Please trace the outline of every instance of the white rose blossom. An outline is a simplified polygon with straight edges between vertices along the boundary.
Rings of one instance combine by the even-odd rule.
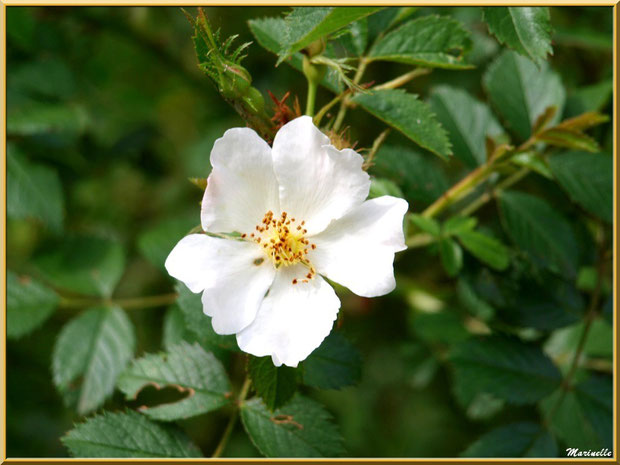
[[[366,200],[370,186],[369,176],[362,168],[363,158],[352,149],[337,150],[306,115],[283,126],[276,134],[272,148],[250,128],[232,128],[214,143],[210,159],[213,168],[202,200],[201,221],[203,230],[209,233],[240,233],[241,237],[228,239],[201,234],[189,234],[177,244],[167,258],[165,266],[171,276],[183,282],[194,293],[202,293],[203,312],[211,317],[214,330],[219,334],[235,334],[240,349],[255,356],[271,356],[274,364],[295,367],[316,349],[330,332],[340,307],[340,301],[324,276],[346,287],[359,296],[372,297],[389,293],[395,286],[393,266],[394,254],[406,248],[403,233],[403,218],[409,206],[405,200],[389,196]]]

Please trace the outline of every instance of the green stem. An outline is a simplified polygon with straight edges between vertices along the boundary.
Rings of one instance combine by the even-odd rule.
[[[325,115],[334,105],[340,101],[347,95],[351,92],[348,88],[347,90],[338,95],[320,109],[314,117],[314,124],[318,127],[322,119]]]
[[[411,249],[412,248],[423,247],[428,245],[434,242],[435,238],[431,235],[426,233],[419,233],[407,238],[406,242],[406,246]]]
[[[524,167],[506,178],[501,182],[490,192],[485,192],[468,205],[463,208],[458,215],[466,216],[470,215],[496,196],[501,192],[514,184],[530,173],[529,168]],[[422,247],[430,244],[434,240],[430,235],[417,233],[407,238],[406,244],[408,248]],[[421,214],[431,215],[435,215],[448,206],[448,200],[443,200],[444,203],[436,205],[437,202],[430,206],[435,208],[429,211],[430,207]],[[457,193],[456,196],[462,197],[462,195]],[[466,187],[462,189],[468,189]]]
[[[547,426],[561,405],[567,392],[572,388],[572,382],[580,361],[583,352],[593,323],[598,313],[602,284],[602,277],[604,270],[604,253],[604,241],[601,240],[597,270],[597,278],[588,309],[584,318],[585,324],[572,360],[569,369],[564,378],[561,386],[562,390],[556,401],[548,412],[543,421]]]
[[[422,215],[428,217],[433,217],[440,213],[455,202],[461,199],[475,188],[480,183],[486,180],[495,170],[498,165],[504,163],[511,157],[527,150],[537,141],[535,133],[525,142],[515,149],[503,151],[499,157],[493,157],[484,164],[480,166],[452,187],[424,211]]]
[[[349,98],[347,97],[342,100],[340,108],[333,126],[333,130],[337,132],[341,127],[347,112],[348,106],[348,102]],[[369,61],[365,58],[361,56],[358,67],[352,83],[359,84],[368,65]]]
[[[305,114],[309,116],[314,116],[314,112],[316,96],[318,86],[317,82],[308,79],[308,88],[307,101],[306,110]]]
[[[175,302],[178,296],[176,293],[171,293],[159,295],[120,299],[98,298],[81,298],[61,297],[60,307],[69,309],[78,308],[100,305],[114,305],[119,306],[125,309],[136,309],[158,307],[169,305]]]
[[[524,167],[506,178],[501,182],[490,192],[486,192],[479,197],[460,211],[460,215],[467,216],[471,214],[480,208],[494,197],[523,178],[530,173],[530,168]]]
[[[373,90],[394,89],[399,87],[409,82],[417,77],[431,73],[431,69],[427,68],[417,68],[392,80],[376,86],[370,89]]]
[[[374,141],[371,149],[362,167],[364,170],[368,170],[372,166],[374,158],[377,152],[385,140],[390,131],[389,127],[381,133]]]
[[[250,378],[246,377],[239,395],[236,401],[236,405],[233,413],[229,419],[223,434],[211,458],[217,458],[221,456],[225,448],[228,443],[237,421],[239,414],[240,406],[247,396],[251,383]]]
[[[429,218],[437,215],[454,203],[461,199],[477,186],[481,182],[488,178],[493,171],[493,163],[487,163],[477,168],[447,191],[437,200],[423,211],[421,215]]]

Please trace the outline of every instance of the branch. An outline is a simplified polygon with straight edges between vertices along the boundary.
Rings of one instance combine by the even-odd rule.
[[[588,309],[584,318],[585,324],[568,371],[563,380],[561,387],[562,391],[556,402],[551,408],[544,419],[544,423],[548,425],[564,400],[566,394],[572,387],[573,378],[579,365],[580,360],[585,347],[592,324],[598,314],[602,284],[602,279],[604,268],[604,242],[601,238],[599,249],[599,254],[597,268],[597,278],[594,291],[593,291]]]
[[[432,71],[430,68],[417,68],[392,80],[376,86],[369,90],[373,90],[394,89],[400,87],[409,82],[417,77],[422,76],[428,74]]]
[[[122,307],[124,309],[137,309],[159,307],[169,305],[175,302],[178,296],[176,293],[169,293],[160,295],[129,298],[114,299],[104,298],[79,298],[61,297],[60,307],[70,309],[81,308],[99,305],[114,305]]]
[[[244,401],[248,394],[251,383],[250,378],[247,376],[236,401],[236,405],[234,411],[229,419],[223,434],[211,458],[217,458],[221,456],[230,438],[236,424],[239,413],[240,404]]]
[[[377,137],[373,143],[371,150],[362,166],[362,169],[367,170],[373,165],[373,160],[378,150],[385,140],[390,131],[389,128],[385,130]]]

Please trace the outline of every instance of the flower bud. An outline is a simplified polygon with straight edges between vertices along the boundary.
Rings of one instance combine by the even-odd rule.
[[[259,113],[263,111],[265,103],[263,95],[254,87],[249,87],[246,94],[243,98],[243,100],[254,113]]]
[[[218,72],[218,82],[217,82],[220,93],[226,98],[239,98],[245,96],[251,85],[252,79],[250,73],[242,66],[226,60],[220,60]]]

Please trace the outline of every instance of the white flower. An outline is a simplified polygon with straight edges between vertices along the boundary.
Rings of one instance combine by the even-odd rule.
[[[363,158],[352,149],[338,150],[331,145],[329,139],[314,126],[310,117],[303,116],[288,123],[277,132],[272,148],[250,128],[232,128],[215,142],[211,155],[212,169],[202,203],[201,214],[202,229],[210,233],[242,233],[241,239],[225,239],[202,234],[192,234],[183,238],[170,253],[165,264],[170,275],[184,282],[193,293],[202,292],[203,312],[212,317],[213,328],[217,334],[236,334],[238,345],[243,351],[258,356],[271,356],[275,365],[295,366],[317,348],[330,332],[341,302],[323,276],[341,284],[360,296],[371,297],[386,294],[395,288],[393,268],[394,253],[405,249],[402,222],[409,205],[402,199],[386,196],[365,201],[370,187],[369,176],[362,169]]]

